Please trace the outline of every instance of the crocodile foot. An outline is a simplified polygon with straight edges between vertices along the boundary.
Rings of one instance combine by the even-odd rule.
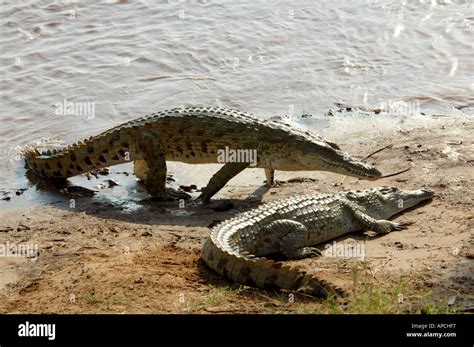
[[[289,251],[285,251],[284,253],[288,258],[293,259],[301,259],[315,257],[321,257],[322,255],[321,251],[318,249],[314,247],[305,247],[298,249]]]
[[[201,194],[193,201],[193,205],[197,206],[198,205],[204,205],[209,203],[210,201],[210,197],[204,196],[206,195]]]
[[[283,181],[275,180],[272,182],[265,181],[265,182],[267,186],[267,187],[272,188],[278,187],[282,185],[285,182]]]
[[[388,233],[392,231],[400,231],[406,229],[410,225],[414,223],[412,222],[398,223],[393,221],[383,220],[384,221],[379,221],[378,224],[376,232],[379,234],[384,234]]]
[[[191,195],[188,194],[184,192],[171,188],[166,188],[165,190],[157,194],[152,195],[152,200],[155,201],[163,201],[176,200],[180,200],[182,199],[187,200],[191,198]]]

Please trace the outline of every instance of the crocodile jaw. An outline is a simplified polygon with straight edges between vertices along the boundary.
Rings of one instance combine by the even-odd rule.
[[[355,177],[360,179],[371,180],[377,180],[382,177],[382,173],[375,167],[350,158],[349,160],[343,160],[337,163],[333,162],[326,161],[322,158],[322,163],[321,165],[323,170],[337,173],[348,176]]]
[[[367,201],[372,201],[368,203],[373,205],[374,199],[378,207],[376,208],[369,206],[365,206],[368,210],[372,209],[376,211],[373,216],[376,218],[389,218],[393,216],[417,205],[424,201],[432,199],[435,193],[429,188],[423,188],[415,190],[400,190],[394,187],[383,187],[371,189],[375,198],[366,200]]]

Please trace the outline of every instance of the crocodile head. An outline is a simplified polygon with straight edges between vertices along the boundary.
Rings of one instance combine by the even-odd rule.
[[[335,144],[319,136],[313,135],[310,141],[305,141],[298,146],[293,147],[297,149],[292,154],[299,166],[298,170],[317,170],[328,171],[367,180],[377,180],[383,175],[376,167],[366,164],[343,151]]]
[[[346,196],[351,200],[355,200],[359,206],[363,208],[367,214],[377,219],[387,219],[405,210],[415,206],[426,200],[430,199],[434,196],[434,192],[428,188],[423,188],[415,190],[400,190],[394,187],[379,187],[363,191],[348,192]]]

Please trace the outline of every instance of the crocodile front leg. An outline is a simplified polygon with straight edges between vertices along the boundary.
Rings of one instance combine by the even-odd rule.
[[[321,252],[315,247],[308,247],[308,243],[309,233],[307,228],[302,223],[287,219],[279,219],[270,223],[264,227],[265,231],[268,235],[283,235],[279,241],[280,250],[286,257],[293,259],[300,259],[317,256],[321,256]]]
[[[171,200],[188,199],[192,197],[189,194],[166,187],[167,168],[166,164],[165,155],[161,145],[156,139],[156,137],[150,134],[145,133],[137,136],[136,141],[137,142],[136,146],[143,155],[143,159],[149,170],[146,174],[144,185],[145,185],[145,189],[154,199],[161,200]]]
[[[213,175],[208,184],[203,190],[201,194],[197,199],[197,202],[208,203],[211,197],[217,193],[228,181],[234,177],[239,173],[249,166],[249,163],[226,163],[220,170]]]
[[[368,231],[373,231],[379,234],[385,234],[394,231],[402,230],[406,228],[407,224],[398,223],[391,221],[382,219],[378,220],[370,216],[362,211],[351,203],[347,204],[355,219],[355,223],[360,229]]]
[[[269,168],[265,168],[266,184],[267,186],[271,188],[274,187],[279,187],[282,182],[283,181],[279,181],[275,180],[275,169]]]
[[[266,168],[264,169],[266,178],[266,183],[269,187],[273,187],[275,184],[274,176],[275,172],[275,170],[271,168]]]

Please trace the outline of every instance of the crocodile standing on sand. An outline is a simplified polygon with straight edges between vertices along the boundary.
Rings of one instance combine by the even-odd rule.
[[[195,164],[214,163],[219,162],[219,151],[226,149],[254,151],[257,155],[255,167],[264,168],[268,185],[274,185],[274,169],[291,171],[310,170],[324,170],[364,179],[375,180],[382,176],[375,167],[362,163],[341,150],[338,146],[315,134],[292,128],[289,125],[256,119],[249,114],[233,110],[218,108],[190,107],[192,108],[177,108],[156,113],[130,121],[88,139],[57,150],[41,151],[35,148],[28,148],[23,151],[28,166],[37,174],[44,177],[59,178],[67,178],[105,167],[133,161],[135,165],[134,172],[137,177],[144,180],[145,189],[152,197],[165,200],[172,199],[188,199],[190,195],[166,187],[166,160]],[[232,178],[252,164],[249,162],[227,162],[211,179],[198,199],[205,203]]]
[[[406,226],[386,219],[433,197],[433,192],[426,188],[415,190],[399,190],[395,188],[380,187],[361,191],[350,191],[333,194],[320,194],[289,198],[266,204],[227,221],[215,227],[203,246],[202,257],[205,263],[216,272],[238,283],[263,288],[273,288],[299,291],[316,296],[325,296],[332,292],[343,294],[340,289],[301,271],[263,257],[270,254],[281,253],[289,258],[298,259],[319,255],[319,250],[313,246],[358,230],[370,230],[380,234],[402,229]]]

